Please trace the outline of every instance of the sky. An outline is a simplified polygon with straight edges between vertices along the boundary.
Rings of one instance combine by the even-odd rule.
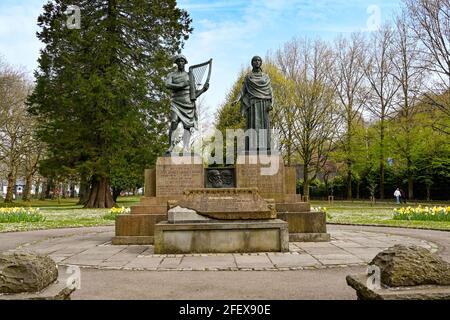
[[[227,93],[233,85],[242,69],[248,67],[253,56],[258,55],[264,58],[268,52],[276,50],[286,42],[296,37],[320,38],[324,40],[331,40],[340,34],[347,35],[354,31],[371,32],[374,28],[374,22],[391,20],[396,11],[400,8],[401,0],[218,0],[214,1],[202,0],[178,0],[178,6],[188,11],[193,21],[194,30],[183,51],[190,64],[198,64],[213,58],[213,68],[209,91],[204,94],[203,102],[211,120],[219,105],[224,102]],[[37,61],[41,44],[36,37],[37,28],[36,21],[46,0],[0,0],[0,56],[9,63],[22,68],[32,76],[33,72],[37,67]]]

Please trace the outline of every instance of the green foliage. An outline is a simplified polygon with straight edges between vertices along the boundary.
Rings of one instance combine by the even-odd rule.
[[[39,118],[38,136],[48,147],[48,159],[43,167],[60,172],[69,170],[110,179],[114,186],[122,188],[140,183],[137,176],[142,174],[144,168],[155,162],[156,157],[167,144],[167,138],[165,132],[169,110],[168,97],[162,80],[172,65],[171,56],[179,52],[192,29],[190,27],[191,20],[186,12],[176,8],[176,0],[164,0],[148,1],[52,0],[45,5],[43,14],[37,19],[41,30],[37,36],[45,44],[39,59],[39,68],[36,72],[36,87],[29,100],[29,111]],[[63,25],[67,18],[64,13],[68,5],[78,5],[82,12],[82,25],[80,30],[70,30]],[[132,177],[129,182],[125,175],[126,169]]]

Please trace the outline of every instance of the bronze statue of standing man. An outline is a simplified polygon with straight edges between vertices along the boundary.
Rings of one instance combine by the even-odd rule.
[[[174,62],[177,66],[177,70],[169,74],[166,79],[165,83],[167,87],[172,90],[171,109],[171,121],[169,133],[169,138],[170,146],[167,154],[171,153],[175,145],[176,137],[174,137],[174,133],[180,122],[182,123],[184,128],[183,141],[184,151],[188,151],[191,135],[191,128],[197,128],[198,119],[195,101],[198,97],[209,89],[209,84],[207,81],[201,90],[196,90],[196,84],[191,82],[196,80],[185,70],[185,66],[188,62],[184,55],[178,55],[174,58]]]
[[[232,102],[234,106],[239,102],[241,102],[241,113],[246,119],[246,130],[253,129],[256,131],[256,137],[250,137],[249,141],[246,144],[246,150],[254,151],[265,150],[270,150],[270,119],[269,114],[273,106],[273,91],[270,79],[268,75],[262,72],[262,59],[258,56],[254,56],[251,62],[253,70],[246,76],[241,91],[236,101]]]

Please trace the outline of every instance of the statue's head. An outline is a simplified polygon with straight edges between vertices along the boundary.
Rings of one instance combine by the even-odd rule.
[[[260,69],[262,65],[262,58],[259,56],[254,56],[251,61],[252,67],[255,69]]]
[[[181,54],[174,56],[173,60],[175,64],[176,63],[181,59],[184,60],[184,61],[186,65],[188,63],[187,59],[184,55]]]

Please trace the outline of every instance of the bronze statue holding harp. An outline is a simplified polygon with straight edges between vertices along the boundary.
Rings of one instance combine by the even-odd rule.
[[[184,153],[188,151],[190,142],[192,128],[197,129],[198,125],[198,117],[196,107],[196,99],[209,89],[209,83],[211,75],[212,65],[212,59],[204,63],[189,67],[189,72],[185,72],[185,66],[188,62],[185,56],[179,54],[174,58],[174,62],[177,66],[177,70],[168,75],[165,82],[167,87],[172,90],[171,109],[171,121],[169,133],[169,138],[170,146],[167,154],[171,153],[176,143],[176,137],[174,137],[174,133],[181,121],[184,127],[183,142]]]

